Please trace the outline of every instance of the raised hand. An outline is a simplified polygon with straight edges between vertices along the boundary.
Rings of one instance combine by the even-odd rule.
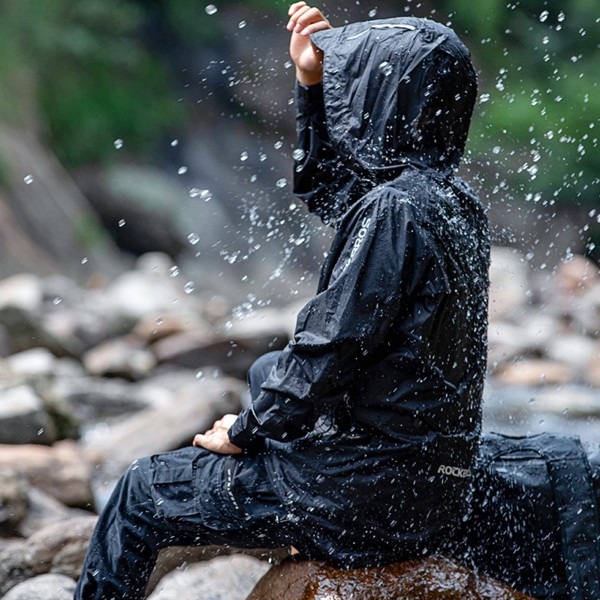
[[[288,11],[290,19],[287,25],[287,29],[292,32],[290,43],[290,55],[296,66],[296,75],[299,82],[305,85],[312,85],[318,83],[322,80],[322,68],[323,54],[311,41],[309,35],[317,31],[331,28],[331,25],[318,8],[308,6],[305,2],[301,1],[291,5]]]

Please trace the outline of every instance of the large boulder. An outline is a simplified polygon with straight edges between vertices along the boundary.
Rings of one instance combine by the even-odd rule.
[[[19,584],[38,575],[50,573],[63,575],[75,579],[79,577],[85,555],[96,521],[96,517],[92,516],[74,518],[51,525],[38,531],[26,540],[14,542],[0,551],[0,595],[5,594]]]
[[[433,557],[418,561],[410,561],[379,567],[345,570],[337,569],[324,563],[309,561],[288,561],[272,568],[259,582],[247,600],[323,600],[329,599],[378,600],[462,600],[525,600],[530,598],[491,578],[476,574],[465,567],[449,559]]]
[[[3,596],[3,600],[72,600],[75,590],[76,584],[75,580],[64,575],[52,574],[45,574],[34,577],[19,584],[12,588],[8,593]]]
[[[94,507],[91,482],[91,467],[81,455],[81,451],[75,442],[65,440],[57,443],[51,447],[35,445],[0,445],[0,467],[13,466],[18,466],[19,471],[24,474],[32,485],[38,487],[68,506],[84,508]]]
[[[270,568],[269,563],[249,556],[238,555],[220,557],[204,562],[193,564],[174,571],[164,577],[150,596],[148,600],[244,600],[252,590],[257,582]]]

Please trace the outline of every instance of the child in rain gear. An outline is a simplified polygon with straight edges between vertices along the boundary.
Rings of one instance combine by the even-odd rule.
[[[294,337],[282,352],[266,354],[249,371],[252,404],[238,415],[227,415],[185,449],[140,459],[123,475],[96,525],[75,599],[142,598],[159,549],[171,545],[227,545],[237,547],[279,547],[293,544],[304,556],[346,567],[379,565],[441,550],[467,507],[471,472],[481,428],[481,404],[486,355],[489,244],[487,221],[477,195],[454,173],[461,159],[476,96],[476,78],[468,50],[450,28],[429,20],[408,17],[368,21],[333,29],[319,10],[300,2],[290,6],[291,52],[297,71],[296,101],[298,138],[293,191],[337,233],[321,271],[317,295],[299,313]]]

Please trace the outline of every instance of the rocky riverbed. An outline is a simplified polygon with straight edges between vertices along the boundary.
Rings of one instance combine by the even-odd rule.
[[[135,267],[109,282],[98,280],[84,288],[61,276],[17,275],[0,282],[0,595],[13,600],[28,598],[70,598],[93,523],[116,478],[135,457],[188,445],[194,434],[207,428],[219,415],[239,410],[246,393],[244,374],[253,360],[266,351],[283,347],[293,332],[295,317],[303,302],[276,308],[252,305],[231,306],[223,296],[186,288],[166,255],[150,254],[140,257]],[[494,248],[489,336],[489,372],[484,413],[485,428],[508,433],[531,433],[544,430],[571,432],[596,442],[600,437],[600,275],[596,266],[580,256],[573,256],[553,268],[531,271],[526,257],[506,248]],[[198,551],[164,559],[153,598],[185,600],[182,581],[219,581],[227,598],[244,598],[270,565],[257,557],[229,557],[196,563],[215,554]],[[184,560],[196,565],[192,568],[167,573]],[[201,594],[199,584],[194,584],[197,598],[217,598]]]

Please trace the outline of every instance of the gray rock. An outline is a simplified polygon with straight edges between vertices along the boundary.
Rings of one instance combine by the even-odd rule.
[[[103,463],[104,473],[110,476],[118,476],[134,459],[151,454],[172,450],[190,443],[196,433],[204,431],[225,413],[237,412],[240,407],[240,397],[247,387],[243,382],[229,378],[197,380],[179,392],[171,404],[145,410],[119,423],[89,433],[84,440],[86,450]]]
[[[25,518],[28,512],[29,499],[28,494],[29,486],[26,479],[20,474],[16,468],[5,466],[0,468],[0,537],[14,536],[18,531],[18,527]]]
[[[573,334],[569,334],[554,338],[547,343],[546,350],[547,356],[551,359],[569,365],[576,372],[583,375],[588,364],[595,356],[600,355],[600,345],[597,341],[581,335]]]
[[[56,440],[57,433],[53,423],[48,414],[42,401],[32,388],[26,385],[21,385],[16,387],[5,389],[0,392],[0,444],[25,444],[32,443],[49,444]]]
[[[3,596],[3,600],[72,600],[75,591],[76,583],[72,578],[63,575],[53,574],[44,574],[25,581],[12,588],[8,593]]]
[[[6,278],[0,282],[0,308],[9,307],[15,307],[27,311],[35,311],[40,308],[42,302],[43,294],[42,281],[37,275],[26,273],[22,273]]]
[[[36,445],[0,445],[0,467],[18,465],[19,471],[25,475],[31,485],[38,487],[68,506],[89,509],[93,507],[93,500],[91,482],[91,466],[84,458],[78,445],[71,441],[66,440],[56,443],[51,447]]]
[[[136,380],[149,375],[156,365],[156,360],[153,354],[134,336],[130,335],[125,337],[107,341],[87,351],[82,357],[83,363],[88,372],[94,376],[119,377],[132,380]]]
[[[193,564],[183,568],[175,570],[160,581],[153,593],[149,596],[149,600],[244,600],[252,590],[258,581],[271,568],[268,563],[249,556],[238,555],[219,557],[203,563]]]
[[[72,414],[81,422],[87,423],[106,419],[112,417],[126,415],[142,410],[153,404],[155,398],[159,392],[146,388],[142,389],[135,384],[121,379],[106,379],[94,377],[80,377],[76,378],[60,378],[53,382],[48,383],[42,394],[47,403],[56,411],[66,414]]]
[[[58,574],[75,579],[79,577],[85,555],[97,518],[93,516],[85,516],[71,519],[51,525],[40,530],[26,540],[15,542],[4,548],[0,553],[0,594],[5,594],[19,584],[37,575],[48,573]]]
[[[502,247],[492,247],[490,274],[490,289],[489,312],[491,320],[495,320],[518,317],[523,308],[526,293],[528,289],[528,281],[529,267],[523,256],[515,250]]]

